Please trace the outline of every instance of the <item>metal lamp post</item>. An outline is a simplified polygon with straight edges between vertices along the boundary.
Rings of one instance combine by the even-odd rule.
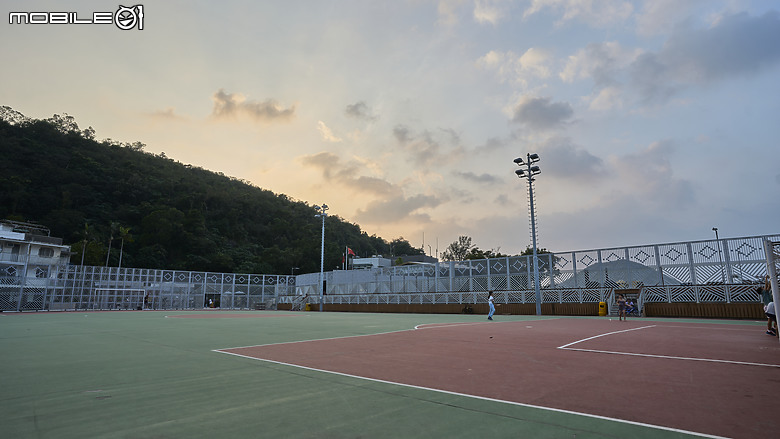
[[[530,215],[533,253],[534,285],[536,300],[536,315],[541,315],[541,297],[539,276],[537,250],[534,201],[533,194],[533,182],[536,180],[532,177],[541,173],[540,168],[532,165],[540,160],[538,154],[534,154],[528,153],[526,159],[520,158],[516,158],[513,162],[522,168],[514,171],[519,178],[526,178],[528,182],[530,207]],[[527,169],[522,169],[523,166]]]
[[[715,233],[717,246],[718,246],[718,252],[720,265],[721,269],[722,281],[725,286],[726,283],[725,276],[725,272],[723,264],[721,248],[721,245],[719,239],[718,233],[718,229],[717,227],[713,227],[712,229]]]
[[[327,216],[328,207],[325,203],[320,206],[314,206],[315,210],[319,213],[314,216],[322,218],[322,228],[321,251],[321,267],[319,279],[319,311],[322,312],[323,311],[324,289],[324,260],[325,226],[325,219]]]

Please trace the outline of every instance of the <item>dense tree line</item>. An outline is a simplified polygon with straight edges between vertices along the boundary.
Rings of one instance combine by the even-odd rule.
[[[53,236],[62,237],[73,253],[71,263],[78,264],[118,266],[132,267],[224,272],[289,274],[319,271],[321,219],[315,217],[313,206],[224,175],[177,162],[166,157],[145,152],[142,142],[122,143],[110,139],[96,141],[92,127],[81,130],[71,115],[57,115],[45,120],[30,119],[7,107],[0,107],[0,218],[35,222],[50,228]],[[339,266],[346,245],[362,257],[377,254],[422,254],[421,249],[414,248],[403,237],[388,242],[336,216],[327,216],[326,221],[325,267],[329,270]]]

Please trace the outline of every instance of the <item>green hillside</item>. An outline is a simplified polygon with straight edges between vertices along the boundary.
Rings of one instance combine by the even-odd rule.
[[[50,228],[53,236],[62,237],[74,253],[70,262],[80,264],[83,256],[85,265],[118,265],[121,251],[121,267],[158,268],[221,272],[289,274],[297,266],[296,273],[320,271],[321,222],[312,206],[254,186],[244,181],[145,152],[141,143],[123,143],[110,140],[96,141],[92,127],[81,130],[70,115],[58,115],[46,120],[29,119],[8,107],[1,107],[0,115],[0,218],[35,222]],[[326,220],[326,270],[340,266],[344,247],[348,245],[359,255],[390,254],[391,244],[396,254],[421,254],[401,237],[389,242],[361,231],[360,226],[330,215]]]

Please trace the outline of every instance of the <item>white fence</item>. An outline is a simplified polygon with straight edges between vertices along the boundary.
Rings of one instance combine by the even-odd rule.
[[[773,242],[777,253],[780,235],[760,236],[542,254],[539,258],[540,281],[542,288],[542,301],[546,303],[610,302],[615,289],[642,288],[644,302],[758,302],[755,287],[768,272],[767,257],[764,242]],[[0,276],[0,310],[13,311],[58,309],[137,309],[146,306],[158,309],[200,309],[212,303],[223,309],[256,309],[272,307],[277,303],[319,303],[318,272],[296,276],[220,273],[86,266],[64,266],[56,273],[48,273],[43,277],[20,277],[7,272]],[[325,303],[474,303],[482,301],[490,290],[505,297],[505,303],[531,303],[535,301],[531,255],[490,259],[413,265],[370,270],[337,271],[325,273]]]
[[[607,298],[617,289],[640,288],[647,292],[644,301],[681,302],[689,301],[754,302],[758,298],[755,287],[767,273],[767,257],[763,244],[765,240],[780,241],[780,235],[759,236],[565,252],[539,255],[539,268],[543,302],[603,301],[587,291],[609,291]],[[478,260],[454,261],[366,270],[338,271],[325,273],[324,303],[371,303],[399,301],[433,303],[462,303],[463,293],[484,293],[491,290],[497,293],[511,293],[515,303],[534,302],[532,256],[516,256]],[[280,297],[280,302],[289,303],[299,302],[302,296],[319,303],[318,272],[297,277],[294,297]],[[375,295],[388,296],[376,300]]]
[[[278,296],[291,294],[295,277],[280,275],[265,275],[199,272],[87,266],[65,266],[56,277],[44,278],[0,277],[0,310],[11,311],[45,310],[123,310],[147,308],[152,309],[201,309],[211,304],[222,309],[262,309],[274,307]]]

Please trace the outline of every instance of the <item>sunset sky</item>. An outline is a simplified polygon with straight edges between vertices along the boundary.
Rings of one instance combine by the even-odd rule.
[[[527,184],[516,177],[514,158],[538,152],[542,172],[534,186],[540,247],[560,251],[714,238],[713,226],[723,238],[780,233],[780,10],[776,1],[665,0],[387,1],[143,1],[143,29],[122,30],[113,24],[9,24],[10,12],[77,12],[80,19],[90,19],[94,12],[116,12],[120,4],[102,1],[30,1],[2,1],[0,103],[39,120],[63,113],[73,115],[81,128],[94,127],[97,138],[146,143],[146,151],[229,175],[312,205],[327,203],[331,213],[389,241],[400,236],[429,253],[441,252],[460,235],[470,235],[477,247],[515,254],[530,244]]]

